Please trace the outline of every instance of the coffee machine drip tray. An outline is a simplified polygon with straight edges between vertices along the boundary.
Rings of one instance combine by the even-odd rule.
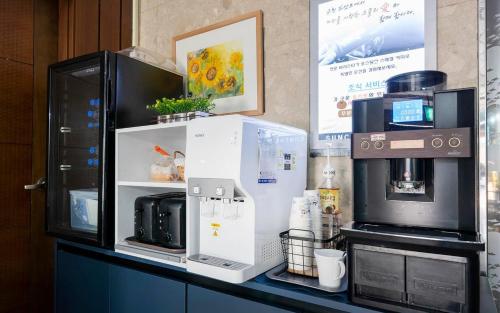
[[[408,227],[401,227],[389,225],[373,224],[352,222],[342,227],[341,231],[345,236],[371,240],[388,241],[396,243],[400,243],[453,249],[479,251],[484,251],[486,245],[480,239],[478,234],[453,231],[446,231],[435,229],[418,228]]]

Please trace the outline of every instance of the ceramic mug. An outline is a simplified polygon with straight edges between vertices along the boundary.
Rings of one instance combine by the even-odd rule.
[[[319,277],[319,281],[320,285],[325,287],[332,288],[339,288],[341,284],[342,279],[346,273],[346,269],[344,261],[346,255],[344,251],[332,249],[315,249],[314,253],[318,271]]]

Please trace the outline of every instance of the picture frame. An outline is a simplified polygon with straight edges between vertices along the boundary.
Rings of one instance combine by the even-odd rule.
[[[186,96],[192,96],[213,97],[216,106],[214,114],[239,114],[251,116],[264,114],[264,83],[263,60],[263,12],[258,10],[172,37],[172,55],[179,72],[185,75]]]

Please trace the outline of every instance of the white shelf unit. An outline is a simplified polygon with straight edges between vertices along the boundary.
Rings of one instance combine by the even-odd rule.
[[[118,186],[142,187],[160,188],[181,189],[185,189],[187,185],[186,184],[185,182],[165,182],[135,181],[118,181]]]
[[[159,155],[154,150],[154,146],[158,145],[172,154],[175,150],[185,153],[186,145],[186,130],[187,122],[177,122],[179,123],[161,124],[121,129],[116,130],[116,160],[115,213],[115,251],[121,253],[185,268],[185,254],[174,254],[151,248],[147,248],[131,245],[124,240],[134,235],[134,223],[135,201],[137,197],[176,191],[186,191],[186,182],[154,182],[149,180],[149,174],[150,166]]]

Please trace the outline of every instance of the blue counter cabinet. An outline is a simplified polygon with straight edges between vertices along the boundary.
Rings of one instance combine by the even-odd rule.
[[[56,305],[55,313],[135,313],[139,312],[156,313],[186,313],[186,283],[165,277],[134,269],[96,258],[86,256],[58,249],[56,257],[56,268],[55,301]]]
[[[187,313],[255,313],[291,313],[293,312],[272,306],[249,300],[214,291],[193,285],[188,285],[187,292]]]
[[[109,264],[105,262],[84,256],[59,250],[56,257],[56,272],[55,305],[56,313],[105,313],[109,312],[109,279],[108,274]]]
[[[178,281],[169,279],[140,271],[117,265],[110,265],[109,272],[110,313],[135,313],[139,312],[158,313],[181,313],[185,312],[186,284]]]

